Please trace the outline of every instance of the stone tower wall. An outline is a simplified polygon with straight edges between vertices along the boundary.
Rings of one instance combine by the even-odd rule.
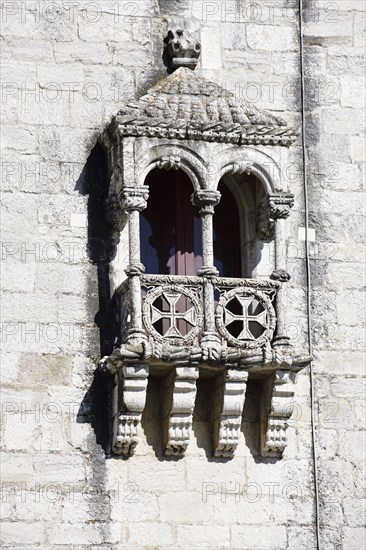
[[[257,388],[253,383],[248,391],[241,441],[234,459],[224,463],[210,459],[205,399],[209,388],[203,383],[199,386],[191,443],[183,460],[164,460],[160,450],[159,384],[151,381],[142,424],[144,435],[135,455],[128,460],[109,457],[107,412],[110,387],[95,370],[99,357],[110,350],[108,327],[113,313],[105,295],[109,250],[105,250],[106,230],[101,219],[103,170],[101,152],[94,148],[98,136],[123,102],[141,94],[167,73],[162,62],[162,41],[169,28],[185,27],[198,36],[203,48],[198,67],[203,75],[259,107],[281,114],[291,124],[301,124],[298,1],[243,2],[190,0],[78,1],[32,2],[2,2],[2,212],[2,464],[2,536],[4,547],[22,550],[60,548],[283,549],[316,548],[314,464],[312,448],[309,368],[298,375],[295,412],[289,430],[289,445],[282,460],[263,459],[258,454]],[[365,81],[364,76],[364,5],[360,0],[304,1],[304,52],[311,292],[311,324],[314,360],[314,410],[322,550],[331,549],[357,550],[364,547],[364,387],[363,206]],[[288,321],[290,335],[307,349],[308,320],[302,149],[300,138],[290,150],[283,149],[282,176],[297,199],[288,226],[286,254],[290,273]]]

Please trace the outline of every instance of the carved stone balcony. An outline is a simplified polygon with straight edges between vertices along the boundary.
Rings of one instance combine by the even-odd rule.
[[[286,431],[293,408],[293,385],[295,374],[307,361],[306,357],[296,357],[287,340],[277,336],[276,298],[282,287],[280,280],[264,279],[237,279],[214,276],[140,275],[138,290],[135,283],[136,275],[131,276],[116,289],[120,299],[121,323],[121,345],[103,362],[103,368],[119,377],[123,391],[122,402],[117,398],[114,452],[126,456],[131,455],[138,441],[139,424],[145,404],[149,372],[159,372],[165,381],[162,384],[165,414],[163,426],[165,451],[167,455],[182,456],[189,443],[196,392],[196,380],[201,372],[214,376],[216,390],[212,405],[212,424],[215,458],[228,458],[233,456],[239,441],[247,378],[251,373],[263,379],[263,398],[260,405],[261,423],[261,451],[264,456],[281,457],[287,443]]]
[[[209,278],[198,276],[142,275],[140,278],[142,299],[141,303],[142,329],[140,333],[140,344],[152,350],[152,354],[156,361],[191,362],[194,355],[195,361],[209,364],[248,363],[263,363],[264,349],[267,364],[271,349],[271,344],[276,327],[275,296],[282,283],[272,280],[222,278],[215,276]],[[133,333],[133,346],[139,345],[131,324],[133,296],[129,278],[117,290],[121,300],[120,309],[123,313],[121,342],[127,351]],[[214,305],[214,316],[210,315],[210,300],[207,294],[211,289]],[[207,327],[211,345],[207,345]]]
[[[198,377],[211,377],[214,385],[210,408],[215,458],[231,458],[238,446],[247,379],[256,377],[262,386],[259,400],[261,452],[264,456],[281,457],[286,444],[286,430],[293,407],[293,389],[296,373],[310,361],[310,357],[292,347],[287,332],[286,312],[291,307],[286,298],[287,267],[285,250],[288,236],[286,221],[294,204],[294,195],[282,182],[280,164],[287,158],[283,148],[291,146],[300,132],[276,116],[256,109],[216,84],[193,72],[201,49],[200,43],[185,30],[169,31],[164,51],[172,73],[152,87],[145,95],[122,107],[99,139],[107,154],[110,183],[105,209],[121,253],[122,235],[128,244],[128,265],[119,263],[120,253],[110,265],[110,283],[120,302],[119,315],[120,337],[111,355],[102,359],[100,368],[115,377],[114,408],[114,452],[128,457],[138,442],[139,425],[145,406],[149,376],[158,378],[161,383],[164,446],[166,455],[182,455],[188,445]],[[147,275],[142,263],[140,229],[141,213],[155,204],[149,175],[156,170],[182,171],[193,186],[192,202],[200,217],[202,251],[198,255],[202,261],[197,276]],[[215,267],[214,248],[214,214],[224,221],[231,215],[217,213],[223,198],[221,181],[226,182],[237,208],[240,240],[241,268],[222,272],[258,274],[258,278],[238,279],[219,277]],[[249,265],[248,252],[251,246],[258,252],[254,269]],[[191,269],[176,269],[181,274]]]

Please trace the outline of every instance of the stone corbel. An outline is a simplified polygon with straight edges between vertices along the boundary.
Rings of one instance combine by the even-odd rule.
[[[287,446],[287,434],[288,422],[293,412],[294,406],[294,390],[293,388],[296,374],[288,370],[275,370],[277,371],[264,381],[261,406],[261,455],[267,457],[281,458],[284,451]]]
[[[164,424],[165,452],[167,456],[176,456],[178,457],[183,455],[189,443],[192,424],[192,418],[196,393],[196,381],[199,374],[198,367],[192,366],[183,367],[177,366],[175,370],[167,378],[166,390],[169,396]]]
[[[149,368],[147,365],[136,364],[136,365],[124,365],[117,375],[121,378],[120,383],[123,387],[122,400],[122,405],[119,409],[116,420],[116,433],[114,447],[114,452],[127,457],[132,454],[139,440],[139,433],[142,413],[145,407]]]
[[[273,239],[275,232],[275,222],[279,219],[286,219],[289,215],[294,203],[294,195],[290,193],[281,192],[277,193],[273,193],[265,196],[261,203],[257,212],[257,232],[260,238],[264,240],[267,239]]]
[[[240,430],[244,405],[246,385],[248,375],[247,371],[228,368],[223,374],[218,377],[213,408],[214,422],[214,447],[215,451],[214,456],[217,458],[232,458],[239,443]]]

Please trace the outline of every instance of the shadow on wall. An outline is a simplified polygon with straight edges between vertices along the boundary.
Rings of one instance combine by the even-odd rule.
[[[76,184],[75,189],[83,196],[88,195],[88,230],[87,253],[90,262],[97,267],[99,309],[95,316],[94,320],[100,330],[100,356],[108,355],[112,352],[118,333],[118,311],[115,298],[110,299],[109,270],[109,264],[115,257],[117,250],[111,226],[107,223],[104,213],[104,201],[108,195],[107,159],[101,146],[97,143],[92,150]],[[103,374],[96,368],[93,381],[80,406],[77,417],[77,423],[90,423],[95,433],[97,442],[103,449],[108,457],[111,453],[112,427],[110,410],[113,379]],[[90,287],[90,293],[94,293],[96,289]]]

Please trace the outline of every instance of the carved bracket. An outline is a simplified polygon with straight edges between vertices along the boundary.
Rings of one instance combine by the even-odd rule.
[[[147,386],[149,367],[146,365],[129,365],[122,367],[120,372],[123,379],[123,396],[121,409],[117,416],[116,434],[114,446],[114,452],[127,457],[132,454],[139,440],[139,431],[142,413],[145,407]]]
[[[261,455],[265,456],[281,458],[284,451],[287,445],[287,432],[288,422],[293,412],[294,404],[294,391],[293,387],[295,379],[295,373],[287,370],[278,370],[264,382],[261,407]]]
[[[218,377],[214,406],[214,438],[215,457],[220,458],[232,458],[239,443],[240,429],[245,398],[246,382],[249,374],[243,370],[229,369]]]
[[[192,366],[186,366],[184,367],[177,367],[173,373],[167,377],[167,392],[170,397],[164,424],[165,437],[166,441],[165,448],[166,455],[182,456],[184,453],[189,443],[192,424],[192,417],[196,393],[196,381],[199,374],[198,367]]]

